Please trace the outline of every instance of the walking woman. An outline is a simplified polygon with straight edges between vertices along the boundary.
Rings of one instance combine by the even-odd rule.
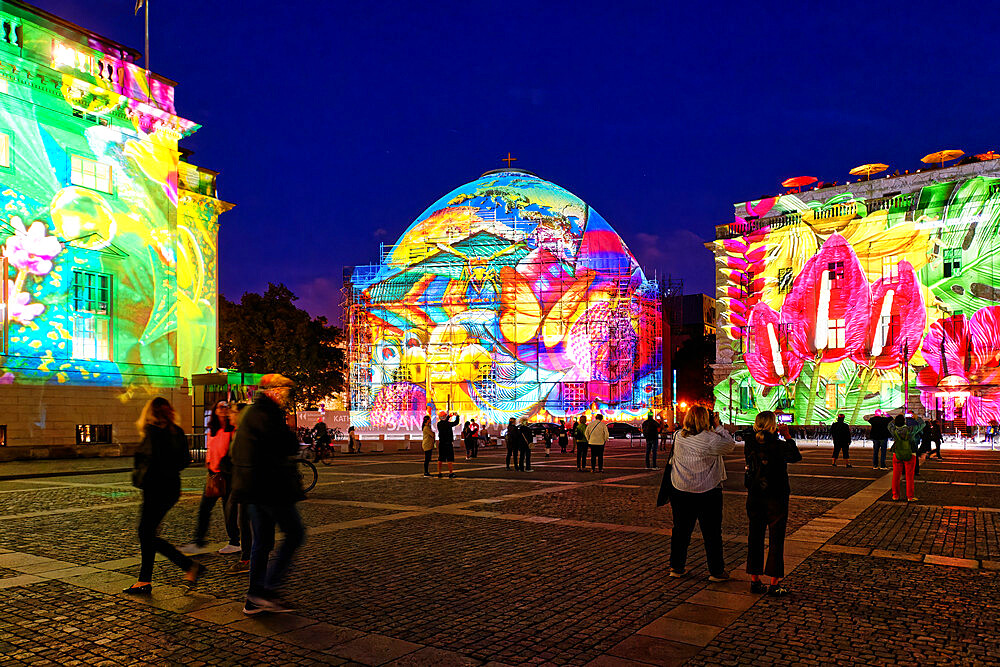
[[[227,402],[219,401],[213,409],[208,425],[208,432],[206,436],[206,465],[208,472],[205,488],[199,507],[195,536],[192,543],[181,547],[182,552],[190,554],[204,548],[212,511],[217,501],[221,498],[226,530],[229,540],[228,544],[219,549],[220,554],[232,554],[240,552],[241,527],[239,523],[239,515],[238,506],[228,503],[231,487],[231,464],[229,460],[229,450],[235,428]],[[249,534],[249,522],[246,518],[244,529],[244,534]],[[220,491],[222,495],[214,495]],[[214,494],[209,495],[210,489]]]
[[[424,471],[423,475],[430,478],[429,466],[431,461],[433,450],[435,446],[435,435],[431,423],[431,419],[429,415],[425,415],[423,419],[421,430],[422,430],[422,448],[424,455]]]
[[[788,594],[788,590],[781,582],[784,576],[783,549],[788,516],[790,489],[786,464],[801,461],[802,457],[785,425],[778,426],[775,414],[769,410],[757,414],[752,432],[744,440],[746,467],[745,485],[748,491],[746,508],[749,521],[747,572],[751,579],[751,592],[780,597]],[[770,585],[765,587],[761,580],[761,574],[770,577]],[[768,552],[765,564],[765,530],[768,536]]]
[[[722,426],[718,413],[711,413],[703,406],[696,405],[691,408],[685,416],[683,429],[675,436],[671,457],[672,468],[671,479],[674,491],[670,496],[673,521],[670,563],[670,577],[684,577],[688,549],[695,522],[699,524],[703,537],[711,582],[728,580],[723,553],[722,530],[723,501],[722,484],[727,477],[723,457],[735,449],[735,440]]]
[[[136,424],[144,438],[134,456],[133,485],[143,490],[138,533],[141,551],[141,562],[138,581],[123,592],[130,594],[151,594],[151,579],[155,555],[158,551],[186,572],[185,579],[190,586],[195,584],[205,568],[180,552],[156,533],[164,517],[180,497],[180,471],[188,466],[191,459],[185,435],[177,424],[175,410],[165,398],[157,397],[148,402]]]

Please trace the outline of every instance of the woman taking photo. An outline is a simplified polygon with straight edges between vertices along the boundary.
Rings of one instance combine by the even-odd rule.
[[[749,523],[747,572],[751,577],[751,593],[766,593],[775,597],[787,595],[788,591],[780,582],[784,575],[783,550],[788,514],[790,489],[786,464],[801,461],[802,457],[785,425],[778,426],[774,412],[765,411],[757,414],[752,433],[748,432],[745,441],[747,508]],[[765,529],[769,542],[766,564],[764,554]],[[770,577],[770,585],[766,587],[761,581],[761,574]]]
[[[134,456],[133,485],[143,490],[138,533],[141,551],[141,562],[138,581],[123,592],[131,594],[151,594],[151,578],[155,555],[158,551],[176,565],[186,571],[185,579],[190,586],[195,584],[205,568],[180,552],[157,534],[160,523],[180,497],[180,473],[191,461],[186,437],[176,422],[176,414],[170,403],[160,396],[147,402],[136,425],[144,437]]]
[[[711,413],[704,406],[693,406],[685,416],[683,429],[676,434],[671,457],[672,469],[670,478],[674,489],[670,496],[673,520],[670,564],[672,577],[684,577],[688,549],[695,522],[699,523],[705,545],[710,581],[724,581],[728,579],[723,553],[722,530],[723,501],[722,484],[726,477],[723,456],[735,450],[735,440],[722,426],[718,413]]]

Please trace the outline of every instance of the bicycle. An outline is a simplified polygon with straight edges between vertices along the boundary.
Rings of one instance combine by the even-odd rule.
[[[310,450],[313,445],[305,445],[300,448],[299,456],[295,457],[297,467],[297,471],[302,485],[303,491],[307,493],[314,488],[318,480],[318,473],[314,464],[306,458],[306,453]]]
[[[302,485],[303,490],[306,494],[314,488],[318,480],[318,473],[314,464],[303,458],[297,458],[298,472]]]
[[[314,443],[312,444],[304,445],[302,451],[302,458],[308,461],[320,462],[328,466],[334,464],[334,449],[331,443]]]

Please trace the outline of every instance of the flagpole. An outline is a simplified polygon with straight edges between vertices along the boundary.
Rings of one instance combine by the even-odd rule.
[[[149,8],[150,0],[145,0],[144,4],[145,10],[145,68],[147,75],[147,81],[150,69],[149,66]]]

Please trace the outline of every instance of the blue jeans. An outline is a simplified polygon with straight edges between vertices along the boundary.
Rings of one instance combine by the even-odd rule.
[[[657,451],[658,439],[655,437],[646,437],[646,447],[645,464],[646,468],[657,468]],[[650,465],[650,457],[652,457],[652,465]]]
[[[887,439],[881,439],[879,440],[873,440],[873,467],[886,467]],[[879,460],[879,453],[881,450],[881,457]]]
[[[252,530],[252,546],[250,563],[248,595],[265,596],[272,595],[285,577],[294,553],[304,541],[304,528],[299,514],[294,503],[277,505],[249,504],[248,508]],[[284,534],[284,540],[276,552],[274,558],[270,560],[270,553],[274,545],[276,524]]]

